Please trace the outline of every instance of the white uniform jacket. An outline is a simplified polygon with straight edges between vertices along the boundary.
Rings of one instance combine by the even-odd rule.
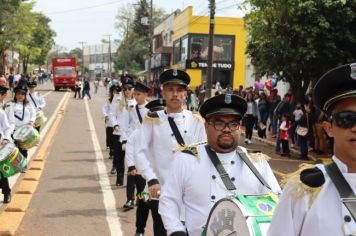
[[[142,174],[144,178],[148,181],[148,185],[156,184],[159,179],[160,184],[163,185],[166,179],[170,174],[170,169],[173,159],[173,151],[179,146],[168,121],[168,116],[173,117],[175,122],[186,145],[204,141],[206,141],[206,135],[204,125],[204,120],[200,117],[193,115],[191,111],[185,110],[179,113],[171,113],[167,115],[166,111],[156,111],[158,118],[153,118],[146,116],[140,130],[137,147],[135,155],[135,161],[136,167]]]
[[[115,111],[117,106],[120,99],[120,95],[116,95],[112,98],[114,99],[110,102],[108,99],[106,102],[103,106],[102,109],[102,113],[104,117],[108,117],[106,119],[105,126],[108,127],[112,127],[114,126],[113,122],[114,123],[112,119],[114,117],[112,116],[114,109]]]
[[[127,100],[126,106],[122,107],[120,103],[116,106],[115,107],[112,112],[111,118],[114,126],[112,127],[118,126],[119,128],[119,132],[114,131],[113,135],[120,135],[120,141],[124,143],[126,143],[127,139],[128,139],[129,125],[129,111],[134,108],[135,104],[136,106],[136,101],[133,99],[129,99],[131,100]],[[123,97],[120,99],[124,99]]]
[[[145,107],[147,103],[145,103],[141,105],[136,104],[129,112],[129,127],[127,135],[130,136],[133,131],[141,126],[141,125],[137,112],[137,107],[139,111],[142,119],[143,122],[143,120],[147,114],[147,113],[149,110]]]
[[[1,131],[0,141],[6,139],[10,141],[12,140],[11,137],[12,132],[13,130],[8,120],[6,112],[1,108],[0,109],[0,133]]]
[[[326,172],[324,166],[320,164],[315,166],[323,172],[325,183],[315,192],[317,195],[313,201],[312,192],[302,188],[298,187],[298,183],[299,177],[288,182],[284,189],[278,205],[274,214],[268,233],[269,236],[323,236],[333,236],[356,235],[356,224],[349,212],[341,201],[339,193]],[[334,156],[333,159],[349,184],[356,194],[356,173],[348,173],[347,166]],[[297,191],[303,190],[304,195],[298,196]]]
[[[200,236],[207,221],[211,209],[217,201],[228,196],[234,196],[238,194],[251,195],[259,195],[268,193],[271,191],[260,183],[260,182],[250,169],[239,156],[236,151],[217,155],[235,186],[237,190],[233,191],[227,190],[221,179],[219,174],[210,159],[205,149],[205,145],[201,145],[197,147],[198,155],[194,156],[190,154],[179,152],[172,157],[174,160],[168,176],[162,190],[159,205],[159,212],[161,216],[168,235],[178,231],[188,232],[190,236]],[[252,161],[256,168],[270,186],[273,192],[280,193],[281,189],[268,163],[262,155],[257,155]],[[185,209],[185,227],[180,220],[180,211],[182,205]],[[242,148],[246,152],[246,149]]]
[[[43,96],[38,93],[39,92],[33,92],[35,93],[30,93],[27,95],[27,99],[30,103],[35,109],[37,111],[41,110],[46,106],[46,102]]]
[[[22,102],[11,102],[12,108],[13,106],[15,121],[15,130],[19,127],[29,123],[32,122],[34,123],[36,118],[36,113],[35,109],[32,105],[28,104],[27,104],[24,106]]]
[[[9,102],[5,104],[4,103],[0,103],[0,106],[4,111],[7,117],[7,120],[10,126],[10,134],[12,134],[14,130],[15,126],[15,121],[14,110],[11,102]]]

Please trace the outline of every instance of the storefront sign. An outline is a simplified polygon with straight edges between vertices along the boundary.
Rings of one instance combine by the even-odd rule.
[[[193,69],[201,69],[209,67],[206,61],[204,61],[186,60],[186,68]],[[213,68],[228,70],[233,70],[234,68],[234,66],[232,62],[218,62],[218,61],[213,63]]]

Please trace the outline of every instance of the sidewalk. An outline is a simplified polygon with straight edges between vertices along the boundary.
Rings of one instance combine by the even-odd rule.
[[[314,161],[316,163],[325,162],[329,162],[331,159],[331,155],[324,154],[322,155],[316,155],[316,153],[314,152],[308,152],[308,158],[310,161]],[[273,138],[268,135],[267,134],[267,138],[262,138],[258,137],[257,133],[254,129],[252,137],[253,140],[268,144],[269,145],[275,147],[276,139],[277,138]],[[301,154],[299,148],[297,147],[290,148],[290,149],[291,153],[298,155],[300,155]],[[244,136],[245,136],[245,130],[243,126],[241,126],[241,135]]]

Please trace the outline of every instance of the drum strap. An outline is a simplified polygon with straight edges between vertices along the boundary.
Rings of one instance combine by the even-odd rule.
[[[271,187],[269,185],[262,176],[251,161],[246,154],[242,149],[238,147],[237,150],[237,152],[246,165],[248,166],[253,173],[261,183],[263,185],[269,189],[271,190]]]
[[[217,155],[214,151],[213,152],[207,144],[205,147],[205,148],[208,155],[213,164],[220,176],[226,188],[231,191],[234,190],[236,190],[236,188],[225,169],[221,163]]]
[[[23,104],[23,108],[22,117],[21,118],[15,114],[14,116],[19,120],[23,121],[25,112],[25,104]]]
[[[183,137],[182,137],[180,132],[174,120],[174,118],[170,117],[168,117],[168,119],[170,126],[177,141],[180,146],[184,146],[185,143]]]
[[[335,162],[333,162],[325,166],[326,171],[329,176],[334,184],[339,193],[342,202],[346,207],[349,211],[355,221],[356,221],[356,197],[352,189],[337,166]]]
[[[138,118],[140,123],[142,124],[142,117],[139,111],[139,108],[137,103],[136,106],[136,110]]]
[[[34,99],[30,93],[29,94],[29,95],[35,106],[37,109],[37,105]]]

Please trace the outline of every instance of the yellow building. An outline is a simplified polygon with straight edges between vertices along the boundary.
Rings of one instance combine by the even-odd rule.
[[[188,7],[175,17],[173,25],[173,68],[184,69],[191,77],[191,82],[190,87],[194,88],[206,81],[207,73],[207,66],[209,34],[209,16],[192,16],[193,7]],[[231,85],[235,88],[245,84],[245,73],[246,57],[245,53],[247,37],[247,33],[244,27],[244,22],[242,18],[222,17],[215,17],[213,65],[214,69],[212,81],[214,85],[217,81],[224,87]]]

